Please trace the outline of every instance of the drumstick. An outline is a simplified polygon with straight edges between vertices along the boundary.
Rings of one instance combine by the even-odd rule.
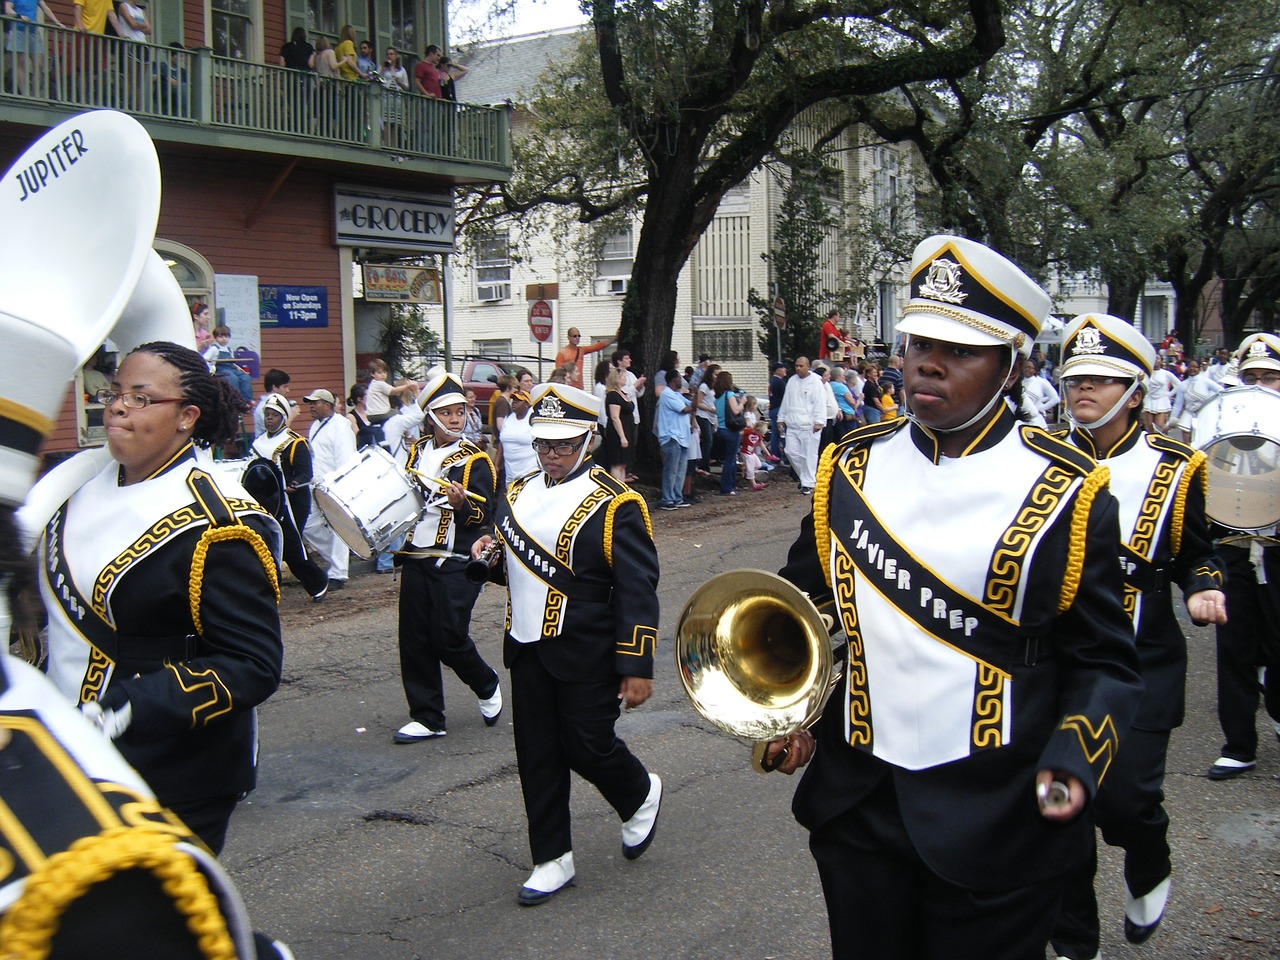
[[[424,473],[412,468],[406,468],[407,471],[422,479],[435,484],[443,491],[451,488],[451,482]],[[463,492],[466,497],[474,501],[481,503],[487,503],[487,499],[480,495],[464,488]]]

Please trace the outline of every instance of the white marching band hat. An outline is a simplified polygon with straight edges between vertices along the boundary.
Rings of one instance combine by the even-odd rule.
[[[457,376],[451,373],[441,373],[429,380],[419,395],[418,402],[422,409],[430,410],[465,402],[462,383]]]
[[[1145,336],[1130,323],[1120,318],[1105,314],[1091,313],[1077,316],[1067,326],[1063,335],[1061,377],[1086,376],[1108,376],[1143,381],[1151,375],[1156,358],[1156,350]]]
[[[1280,370],[1280,337],[1266,333],[1258,333],[1248,337],[1241,343],[1236,355],[1239,361],[1238,372],[1254,369],[1263,369]]]
[[[263,412],[273,411],[282,417],[284,423],[287,423],[291,412],[289,406],[288,401],[280,394],[276,393],[272,393],[267,395],[263,403]]]
[[[533,440],[569,440],[593,431],[597,425],[603,402],[592,394],[574,387],[557,383],[544,383],[536,386],[532,391],[531,434]]]
[[[1006,258],[980,243],[961,237],[938,235],[922,241],[914,250],[910,278],[910,299],[897,326],[898,333],[975,346],[1008,346],[1028,357],[1051,305],[1050,297],[1027,275]]]

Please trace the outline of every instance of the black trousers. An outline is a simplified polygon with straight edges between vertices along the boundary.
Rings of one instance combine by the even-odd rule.
[[[1063,886],[1060,877],[1027,887],[991,892],[973,891],[948,882],[931,871],[917,853],[899,815],[892,777],[887,777],[858,806],[810,834],[810,849],[817,863],[826,900],[834,960],[1043,960]],[[938,828],[964,830],[963,823]]]
[[[1167,841],[1168,817],[1163,805],[1163,783],[1169,739],[1169,732],[1130,729],[1093,803],[1093,811],[1105,843],[1125,850],[1124,876],[1127,887],[1136,898],[1146,895],[1171,874],[1170,848]],[[1098,909],[1093,887],[1097,860],[1095,847],[1088,863],[1068,875],[1061,908],[1052,941],[1057,953],[1074,958],[1095,957],[1100,950]]]
[[[1218,715],[1225,739],[1221,755],[1243,762],[1255,761],[1257,756],[1256,714],[1259,700],[1258,667],[1267,667],[1262,697],[1266,711],[1272,720],[1280,720],[1280,549],[1270,548],[1263,551],[1267,584],[1259,584],[1247,549],[1219,546],[1217,553],[1227,566],[1226,599],[1229,623],[1216,626]]]
[[[647,770],[616,734],[614,726],[620,714],[619,677],[603,681],[566,682],[556,679],[544,666],[534,644],[520,646],[511,662],[513,723],[517,759],[529,828],[531,854],[534,865],[555,859],[572,849],[570,817],[570,771],[575,772],[594,785],[624,823],[634,815],[648,795],[650,784]]]
[[[448,666],[481,700],[492,696],[498,685],[498,675],[479,653],[469,635],[470,614],[482,587],[465,578],[463,561],[447,560],[438,568],[434,559],[409,559],[401,567],[402,581],[399,604],[399,644],[402,679],[411,718],[438,732],[446,728],[441,665]]]
[[[238,797],[234,795],[223,796],[197,799],[166,804],[170,809],[216,855],[220,853],[224,846],[230,819],[238,802]]]
[[[295,511],[292,521],[288,516],[278,517],[282,531],[282,558],[293,574],[301,583],[310,596],[314,596],[322,590],[327,583],[327,573],[318,566],[307,554],[300,531],[305,524],[309,510],[309,504],[308,509],[299,519]]]

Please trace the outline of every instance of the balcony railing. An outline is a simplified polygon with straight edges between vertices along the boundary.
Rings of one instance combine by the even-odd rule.
[[[9,43],[0,44],[0,100],[117,109],[139,117],[369,149],[400,158],[427,158],[505,168],[510,166],[508,113],[505,109],[433,99],[388,88],[377,82],[356,82],[318,76],[313,73],[219,57],[211,51],[159,46],[1,18],[3,25],[29,29],[27,54],[8,51]]]

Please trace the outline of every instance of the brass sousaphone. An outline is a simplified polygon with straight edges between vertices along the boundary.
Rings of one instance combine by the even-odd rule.
[[[830,691],[840,676],[833,662],[828,623],[805,593],[777,575],[749,569],[728,572],[712,578],[694,592],[681,613],[675,637],[675,657],[682,684],[695,709],[715,726],[731,734],[756,741],[752,765],[760,772],[768,772],[763,763],[764,744],[811,725],[819,716]]]

